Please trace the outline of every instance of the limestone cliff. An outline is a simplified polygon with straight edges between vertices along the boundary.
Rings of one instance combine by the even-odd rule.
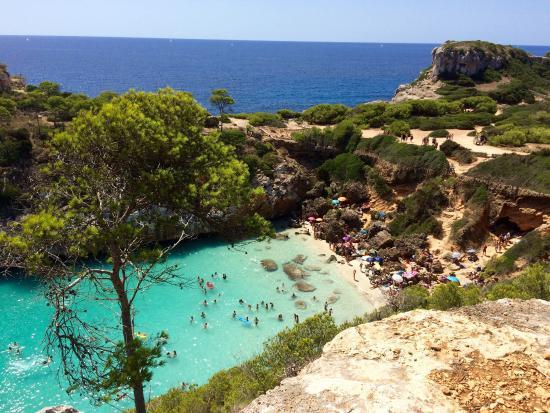
[[[0,92],[10,91],[11,87],[11,79],[6,66],[0,63]]]
[[[345,330],[326,345],[320,358],[304,368],[297,376],[284,380],[281,385],[258,398],[241,412],[245,413],[306,412],[311,413],[342,412],[447,412],[476,411],[482,412],[529,411],[547,412],[550,400],[550,353],[550,303],[539,300],[501,300],[448,312],[418,310]]]

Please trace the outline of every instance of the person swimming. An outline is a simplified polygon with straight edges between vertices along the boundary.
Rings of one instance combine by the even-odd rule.
[[[239,302],[240,305],[243,305],[244,303],[244,301],[241,297],[238,302]]]
[[[204,319],[206,318],[206,316],[204,312],[201,312],[201,318]]]
[[[232,317],[234,320],[236,318],[237,314],[235,310],[233,310]]]
[[[279,287],[277,285],[276,290],[277,291],[275,292],[280,293],[280,291],[281,291]]]
[[[41,364],[45,366],[51,364],[52,360],[52,357],[50,356],[48,356],[47,359],[43,360]]]
[[[274,305],[271,301],[269,304],[270,304],[270,308],[273,309],[274,309]]]
[[[207,300],[205,300],[204,299],[203,304],[205,307],[208,306]]]
[[[298,298],[297,297],[295,293],[292,293],[292,294],[291,298],[294,299]]]
[[[193,323],[194,321],[194,316],[190,316],[190,323]]]
[[[227,280],[227,275],[224,273],[222,276],[223,281],[224,280]]]
[[[208,324],[206,321],[203,326],[204,329],[208,329]]]
[[[254,317],[254,322],[255,326],[258,326],[259,320],[257,317]]]
[[[214,299],[213,302],[215,304],[217,304],[217,299]]]
[[[283,321],[283,316],[284,315],[280,314],[278,316],[278,321],[282,321],[281,322]]]
[[[248,304],[248,310],[251,311],[252,309],[252,305],[250,304]]]

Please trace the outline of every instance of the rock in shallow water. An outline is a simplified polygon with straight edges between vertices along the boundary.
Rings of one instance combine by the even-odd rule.
[[[295,300],[295,307],[298,309],[303,310],[307,308],[307,303],[305,301],[301,300],[297,300],[296,302]]]
[[[292,261],[297,264],[303,264],[307,258],[308,257],[301,254],[300,254],[296,256]]]
[[[294,284],[294,287],[303,292],[312,292],[316,290],[316,287],[304,281],[299,281]]]
[[[304,266],[304,269],[308,271],[321,271],[321,267],[320,266],[312,265],[308,265]]]
[[[262,267],[267,271],[270,272],[276,271],[278,269],[278,265],[277,264],[274,260],[270,259],[265,259],[261,260],[261,262]]]
[[[338,295],[332,294],[334,295],[330,295],[327,299],[327,302],[328,304],[332,304],[336,303],[339,299],[340,297]]]
[[[283,264],[283,270],[287,275],[290,279],[294,281],[302,279],[307,275],[305,271],[300,268],[295,264],[291,263],[285,263],[287,264]]]
[[[42,409],[35,413],[80,413],[78,410],[70,406],[65,405],[61,405],[59,406],[51,407],[47,407]]]

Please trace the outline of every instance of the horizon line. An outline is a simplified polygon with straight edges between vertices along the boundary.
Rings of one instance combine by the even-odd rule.
[[[430,45],[436,45],[443,44],[448,41],[478,41],[482,39],[458,40],[447,40],[443,42],[398,42],[376,41],[341,41],[319,40],[275,40],[271,39],[267,40],[257,39],[233,39],[211,38],[196,38],[160,37],[122,36],[98,35],[55,35],[33,34],[0,34],[0,37],[42,37],[65,38],[89,38],[116,39],[139,40],[151,40],[186,41],[216,41],[239,42],[261,42],[284,43],[322,43],[345,44],[391,44]],[[502,43],[490,42],[492,43],[510,46],[523,46],[550,47],[550,45],[536,44],[522,44]]]

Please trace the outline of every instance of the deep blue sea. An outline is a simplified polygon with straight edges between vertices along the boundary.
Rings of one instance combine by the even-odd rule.
[[[210,91],[215,88],[227,88],[237,101],[234,112],[275,111],[282,108],[301,110],[319,103],[341,103],[352,105],[372,100],[389,99],[400,84],[409,82],[416,78],[420,71],[431,64],[431,51],[436,44],[325,43],[189,40],[106,38],[0,36],[0,62],[8,64],[11,73],[24,75],[31,84],[50,79],[61,84],[66,91],[79,92],[94,95],[106,90],[123,92],[131,88],[150,91],[167,86],[191,92],[206,107]],[[523,47],[531,53],[540,55],[548,51],[549,47]]]

